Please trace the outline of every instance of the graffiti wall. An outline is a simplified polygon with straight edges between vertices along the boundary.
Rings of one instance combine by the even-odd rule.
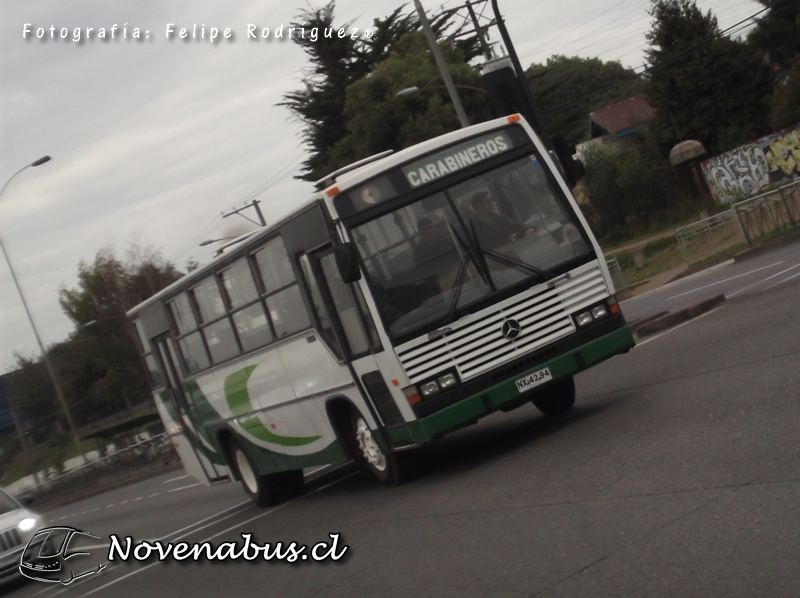
[[[701,165],[709,187],[716,200],[723,204],[739,199],[743,199],[800,178],[800,125],[768,136],[706,161]]]

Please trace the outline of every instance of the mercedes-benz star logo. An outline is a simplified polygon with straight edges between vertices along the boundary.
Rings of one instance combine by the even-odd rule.
[[[510,339],[514,339],[518,337],[521,333],[521,326],[516,320],[512,319],[508,319],[504,321],[502,327],[501,332],[504,337]]]

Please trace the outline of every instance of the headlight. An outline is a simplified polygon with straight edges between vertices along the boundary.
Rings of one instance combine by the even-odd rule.
[[[423,397],[429,396],[439,391],[439,384],[435,381],[431,381],[421,385],[420,391]]]
[[[608,311],[605,305],[599,305],[591,309],[591,314],[595,320],[604,317],[608,315]]]
[[[21,531],[25,532],[29,531],[33,529],[39,525],[39,520],[36,518],[32,518],[28,517],[30,518],[26,518],[19,522],[18,527]]]
[[[437,379],[438,384],[441,389],[445,389],[457,384],[457,379],[454,373],[449,373],[442,376]]]
[[[583,326],[592,322],[593,318],[591,313],[587,311],[581,313],[576,316],[576,322],[578,326]]]

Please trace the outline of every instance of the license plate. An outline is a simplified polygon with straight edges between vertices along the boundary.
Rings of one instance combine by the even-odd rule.
[[[552,376],[548,367],[538,371],[523,378],[516,380],[516,387],[520,393],[527,391],[534,387],[544,383],[552,379]]]

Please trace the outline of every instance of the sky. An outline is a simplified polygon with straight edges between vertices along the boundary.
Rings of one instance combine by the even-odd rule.
[[[48,154],[51,162],[21,171],[0,195],[0,234],[45,346],[65,339],[74,328],[58,304],[58,289],[75,287],[79,262],[92,263],[99,250],[111,247],[121,259],[131,243],[153,247],[181,270],[189,258],[205,263],[212,257],[215,245],[199,247],[200,242],[240,233],[250,223],[238,216],[222,219],[221,214],[257,198],[269,224],[312,195],[312,185],[293,178],[307,156],[300,140],[301,126],[285,108],[277,105],[285,93],[299,88],[308,63],[302,50],[288,39],[288,26],[303,9],[324,3],[287,0],[280,2],[185,0],[150,2],[91,0],[5,2],[0,3],[0,184],[5,184],[19,169]],[[523,67],[556,54],[617,60],[631,69],[643,66],[650,0],[562,0],[558,2],[498,0]],[[7,265],[0,262],[0,373],[14,369],[15,353],[32,356],[39,350]],[[338,1],[335,22],[358,27],[358,35],[402,4],[402,0]],[[764,8],[752,0],[699,0],[697,6],[715,13],[723,30]],[[269,29],[269,39],[248,39],[248,25]],[[429,14],[442,6],[441,1],[421,0]],[[491,4],[476,4],[477,13],[491,17]],[[448,0],[444,7],[458,6],[462,0]],[[187,38],[180,39],[180,28],[187,28]],[[498,31],[491,29],[492,40],[500,40]],[[218,31],[216,40],[210,41],[212,27]],[[283,25],[283,38],[274,36]]]

